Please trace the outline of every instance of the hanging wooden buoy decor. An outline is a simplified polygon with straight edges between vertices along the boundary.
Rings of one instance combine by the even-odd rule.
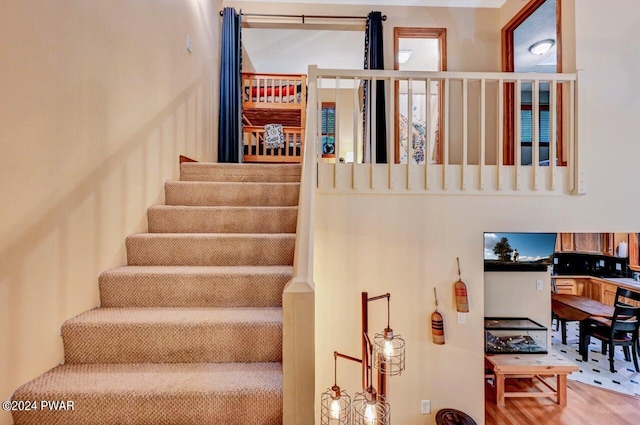
[[[467,289],[465,283],[461,279],[461,275],[459,257],[457,257],[458,271],[458,281],[454,285],[456,305],[457,312],[469,312],[468,298],[467,293]]]
[[[439,345],[445,345],[444,325],[442,315],[438,311],[438,303],[436,289],[434,286],[435,306],[435,311],[432,313],[431,318],[432,333],[433,343]]]

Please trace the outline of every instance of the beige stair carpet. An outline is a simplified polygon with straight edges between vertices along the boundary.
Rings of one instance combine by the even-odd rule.
[[[12,413],[15,425],[274,425],[282,423],[282,291],[292,274],[300,169],[298,165],[222,164],[182,163],[181,181],[165,183],[166,205],[148,208],[149,233],[131,235],[126,239],[127,265],[103,272],[99,277],[101,306],[72,318],[61,326],[65,363],[17,389],[12,400],[68,400],[73,410],[42,409]]]
[[[126,238],[127,256],[128,264],[141,266],[148,265],[174,265],[203,266],[254,265],[260,266],[279,265],[292,265],[295,245],[295,234],[291,233],[279,234],[208,234],[204,233],[172,234],[145,233],[131,235]]]
[[[232,182],[203,182],[181,181],[173,181],[165,183],[165,203],[169,205],[202,206],[292,206],[298,205],[299,183],[248,182],[244,183]]]
[[[284,286],[292,277],[292,266],[125,266],[105,271],[99,276],[101,307],[259,307],[280,306]]]
[[[282,351],[282,310],[276,307],[264,308],[158,308],[99,308],[84,313],[64,323],[62,331],[66,363],[135,363],[214,362],[218,363],[231,362],[280,362]]]
[[[250,168],[246,168],[248,164],[216,164],[216,167],[210,167],[209,164],[193,162],[181,164],[181,173],[180,180],[187,181],[248,182],[299,182],[301,173],[301,164],[282,164],[274,167],[270,164],[250,164]]]
[[[241,206],[237,207],[193,206],[169,206],[161,205],[148,208],[149,233],[296,233],[297,206],[280,207],[276,206],[256,207]]]
[[[282,385],[281,363],[222,364],[210,363],[190,363],[156,364],[146,363],[142,364],[69,364],[60,366],[41,376],[20,389],[14,398],[22,400],[68,400],[73,402],[73,411],[39,409],[14,413],[15,424],[62,425],[82,424],[93,425],[281,425]]]

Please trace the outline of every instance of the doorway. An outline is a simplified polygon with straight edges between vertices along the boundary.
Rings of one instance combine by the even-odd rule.
[[[429,161],[429,163],[440,163],[442,146],[441,137],[443,99],[441,95],[442,83],[438,81],[422,81],[409,83],[404,81],[395,83],[395,115],[394,119],[395,163],[410,163],[420,164]],[[446,28],[394,27],[394,69],[402,71],[446,71]]]
[[[502,72],[562,73],[561,14],[561,0],[531,0],[502,30]],[[556,143],[557,165],[565,165],[562,138],[562,90],[559,84],[556,97],[558,114],[556,118],[557,126],[556,136],[550,133],[550,84],[541,84],[538,92],[535,97],[531,84],[522,84],[520,105],[515,106],[515,83],[505,83],[504,98],[505,109],[504,124],[504,165],[514,165],[516,161],[516,114],[519,114],[521,149],[519,157],[521,165],[531,165],[534,159],[545,165],[553,158],[549,158],[549,143]],[[539,141],[539,150],[535,154],[531,151],[536,128]],[[538,99],[538,116],[534,117],[533,99]]]

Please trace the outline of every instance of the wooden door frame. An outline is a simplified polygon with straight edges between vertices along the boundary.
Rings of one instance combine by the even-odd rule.
[[[439,71],[447,71],[446,29],[447,28],[405,27],[394,27],[394,70],[399,70],[398,54],[399,50],[399,38],[437,39],[439,51]],[[395,81],[395,91],[394,105],[394,123],[395,163],[400,163],[400,157],[399,100],[399,82]],[[444,100],[440,95],[438,122],[440,131],[436,134],[438,150],[436,154],[438,164],[441,162],[443,145],[442,147],[443,112]],[[425,154],[425,162],[429,158]]]
[[[516,28],[538,9],[546,0],[530,0],[502,29],[501,34],[502,56],[502,72],[514,72],[514,39],[513,34]],[[515,124],[514,108],[515,94],[515,83],[505,83],[504,91],[503,160],[503,165],[515,165],[515,140],[514,136]],[[558,83],[557,100],[558,117],[557,122],[557,156],[559,165],[567,165],[563,159],[562,98],[562,89]],[[561,74],[562,70],[561,0],[556,0],[556,72]]]

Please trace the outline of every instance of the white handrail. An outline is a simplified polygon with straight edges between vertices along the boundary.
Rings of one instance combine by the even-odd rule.
[[[307,142],[304,147],[300,186],[297,225],[297,232],[294,259],[293,279],[311,283],[313,279],[313,228],[315,197],[314,192],[317,185],[316,176],[316,160],[318,145],[317,136],[318,132],[317,111],[312,114],[307,114],[306,138]],[[316,108],[318,100],[316,86],[317,82],[314,73],[315,67],[310,67],[308,79],[308,104]]]
[[[552,73],[453,72],[316,69],[316,78],[328,87],[343,82],[335,91],[353,89],[352,102],[345,102],[344,107],[354,119],[342,120],[341,124],[351,121],[352,131],[346,131],[346,141],[336,140],[337,145],[347,149],[353,148],[353,163],[337,166],[337,160],[345,152],[336,152],[335,165],[331,158],[318,163],[319,187],[323,191],[329,188],[323,183],[325,174],[331,176],[331,191],[358,193],[412,193],[416,192],[439,193],[467,192],[472,193],[564,194],[584,192],[583,186],[576,191],[578,175],[575,102],[577,74]],[[377,82],[383,81],[386,88],[387,120],[387,150],[389,157],[384,167],[376,166],[375,127],[357,128],[362,98],[358,81],[368,82],[367,101],[373,105],[378,94]],[[532,101],[532,140],[521,140],[522,121],[520,103]],[[547,133],[540,128],[541,102],[548,102],[539,92],[549,87],[550,132],[547,149]],[[431,82],[438,84],[439,104],[431,103]],[[397,130],[390,130],[394,123],[403,125],[401,142],[395,141]],[[417,121],[409,111],[415,107],[427,112]],[[376,108],[368,107],[370,123],[377,123]],[[436,141],[438,161],[432,162],[431,144]],[[421,134],[422,145],[413,143],[414,130]],[[563,93],[563,103],[555,101],[555,93]],[[505,140],[512,144],[513,151],[505,152]],[[364,146],[363,158],[358,158],[358,146]],[[555,140],[562,141],[563,150],[556,149]],[[561,151],[563,157],[556,167],[555,158]],[[554,131],[563,128],[563,133],[558,140]],[[414,96],[425,96],[425,102],[415,101]],[[530,100],[523,91],[535,91]],[[547,151],[552,157],[547,168]],[[400,157],[402,164],[396,164],[396,157]],[[513,120],[507,121],[504,114],[508,114]],[[400,94],[403,100],[395,106]],[[424,159],[418,149],[424,149]],[[396,94],[396,85],[402,89]],[[427,88],[423,95],[422,84]],[[557,112],[556,105],[564,110]],[[348,169],[349,173],[337,172]],[[556,124],[556,114],[560,119]]]
[[[318,69],[317,79],[338,77],[345,78],[357,78],[387,80],[394,78],[397,80],[410,79],[421,79],[430,78],[436,80],[440,79],[459,80],[479,80],[496,81],[501,80],[505,82],[526,81],[531,81],[535,80],[563,82],[576,81],[576,74],[558,73],[530,73],[476,72],[424,71],[404,71],[382,70],[366,70],[324,69]]]

